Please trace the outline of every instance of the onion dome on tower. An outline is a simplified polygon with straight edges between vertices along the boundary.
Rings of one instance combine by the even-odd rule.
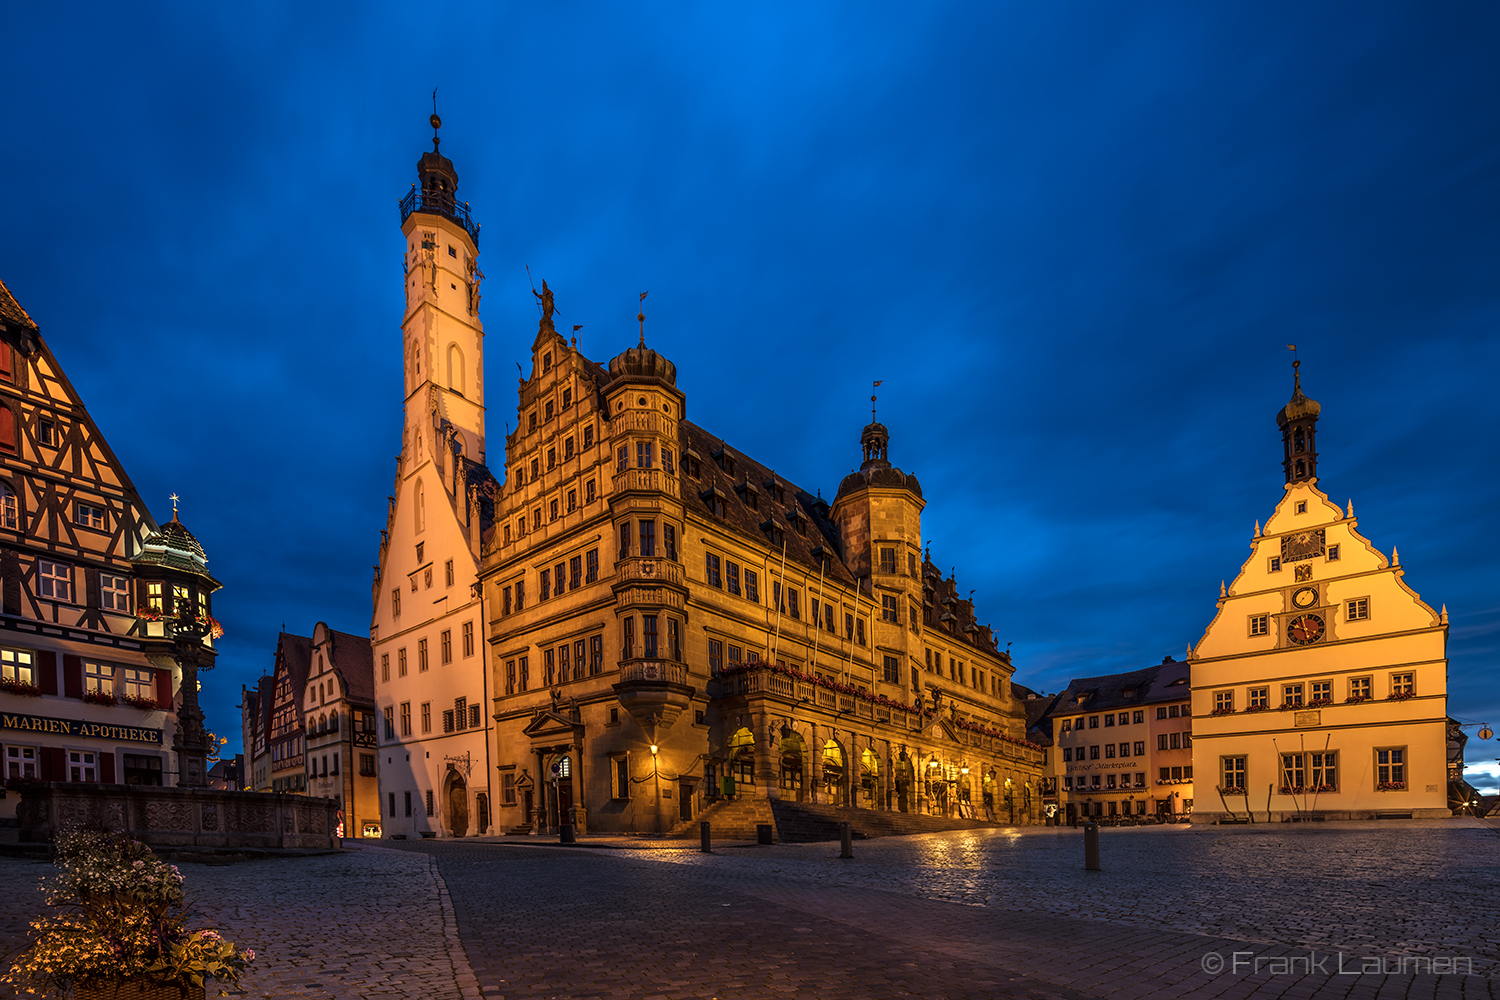
[[[434,130],[433,150],[423,153],[417,165],[418,179],[400,205],[402,223],[414,211],[443,216],[461,225],[469,236],[477,251],[480,226],[472,220],[469,203],[457,201],[458,177],[452,161],[439,152],[440,138],[437,133],[442,121],[435,112],[429,120]]]
[[[1316,424],[1320,414],[1320,404],[1304,395],[1300,385],[1300,361],[1294,361],[1294,391],[1290,400],[1277,415],[1277,424],[1282,430],[1284,446],[1284,471],[1288,485],[1317,479],[1317,453],[1315,445]]]
[[[863,460],[859,470],[846,476],[840,485],[835,500],[839,497],[866,487],[878,487],[904,489],[920,498],[922,494],[921,487],[915,475],[905,473],[891,464],[888,458],[889,431],[883,424],[873,421],[863,428],[860,437]]]

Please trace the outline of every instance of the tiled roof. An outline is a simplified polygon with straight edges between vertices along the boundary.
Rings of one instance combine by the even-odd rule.
[[[762,525],[774,519],[782,530],[787,563],[817,575],[821,568],[813,549],[820,547],[827,561],[826,580],[833,585],[853,590],[857,582],[845,563],[838,528],[827,518],[827,504],[690,421],[681,421],[682,445],[698,454],[701,477],[695,480],[679,468],[684,506],[706,514],[705,493],[714,488],[724,497],[724,523],[730,530],[775,555],[778,566],[782,546],[773,544]],[[757,508],[749,506],[745,489],[735,487],[748,483],[758,494]],[[722,468],[713,456],[721,452],[733,462],[733,475]],[[789,514],[795,510],[806,521],[805,533],[798,530]],[[767,484],[774,480],[782,489],[785,503],[778,502]]]
[[[333,638],[333,650],[332,661],[343,680],[348,697],[353,700],[374,703],[373,656],[372,644],[368,636],[349,634],[330,629],[329,632]]]
[[[38,327],[15,298],[3,281],[0,281],[0,326],[6,327],[17,326],[36,331]]]
[[[283,632],[278,635],[277,664],[277,671],[286,671],[299,718],[302,714],[303,695],[310,671],[312,642],[311,638]]]
[[[1115,674],[1071,679],[1067,688],[1060,692],[1048,714],[1052,717],[1070,716],[1082,713],[1109,710],[1162,702],[1186,700],[1189,696],[1188,663],[1173,660],[1169,657],[1164,663],[1145,669]],[[1084,696],[1083,704],[1078,703],[1078,696]]]

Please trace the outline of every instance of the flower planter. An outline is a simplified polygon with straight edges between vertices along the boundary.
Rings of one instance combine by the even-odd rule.
[[[176,982],[162,982],[151,980],[130,979],[76,984],[73,994],[74,1000],[205,1000],[206,993],[204,985],[183,984]]]

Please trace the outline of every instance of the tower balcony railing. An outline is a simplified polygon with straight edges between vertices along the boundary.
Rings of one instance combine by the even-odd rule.
[[[411,191],[399,202],[402,225],[414,211],[440,215],[457,223],[465,229],[477,249],[479,240],[480,225],[472,220],[468,203],[458,203],[451,194],[443,192],[426,192],[414,186]]]

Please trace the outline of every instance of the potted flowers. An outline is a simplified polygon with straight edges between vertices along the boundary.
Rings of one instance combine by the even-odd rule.
[[[179,869],[156,858],[149,848],[125,835],[72,828],[58,833],[54,859],[60,873],[42,884],[55,913],[32,920],[30,943],[1,980],[21,993],[67,995],[69,988],[75,1000],[188,1000],[201,1000],[205,996],[204,979],[212,978],[223,984],[235,984],[254,953],[230,943],[213,930],[188,930]]]

